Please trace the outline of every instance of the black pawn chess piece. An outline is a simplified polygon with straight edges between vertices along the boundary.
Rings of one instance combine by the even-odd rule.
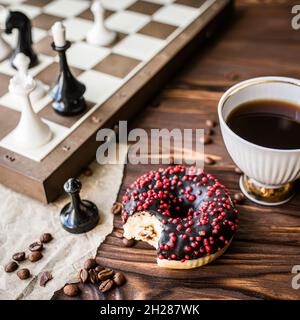
[[[87,200],[81,200],[79,194],[82,186],[80,181],[74,178],[71,178],[65,183],[64,188],[65,192],[69,194],[72,201],[66,205],[61,211],[60,216],[60,220],[63,227],[67,232],[78,234],[87,232],[94,228],[98,224],[99,218],[98,210],[95,204]]]
[[[86,104],[85,100],[83,96],[86,90],[85,85],[80,82],[75,78],[71,72],[67,62],[66,55],[66,50],[72,45],[68,40],[65,46],[61,47],[57,47],[53,42],[51,47],[58,52],[59,56],[60,66],[60,70],[58,79],[56,83],[51,91],[51,95],[54,100],[53,105],[54,110],[58,113],[64,116],[73,116],[82,113],[86,108]]]
[[[14,62],[15,57],[18,53],[22,53],[29,57],[30,61],[29,68],[36,66],[38,63],[38,58],[32,47],[32,28],[30,19],[26,15],[21,12],[15,11],[9,11],[5,24],[5,32],[8,34],[12,33],[13,29],[18,29],[18,38],[17,45],[12,54],[10,58],[10,62],[12,67],[16,69],[13,62]]]

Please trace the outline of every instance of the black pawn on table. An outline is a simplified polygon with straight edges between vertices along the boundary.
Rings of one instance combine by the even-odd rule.
[[[82,186],[80,181],[74,178],[71,178],[65,183],[64,188],[65,192],[68,193],[72,201],[66,205],[61,211],[60,216],[60,220],[63,227],[67,232],[78,234],[87,232],[94,228],[98,224],[99,218],[98,210],[95,204],[87,200],[81,200],[79,195]]]
[[[16,69],[14,62],[15,57],[18,53],[22,53],[26,55],[30,60],[29,69],[37,65],[39,61],[37,56],[32,47],[32,28],[30,19],[22,12],[14,11],[9,11],[5,24],[5,32],[10,35],[14,29],[18,29],[18,38],[17,45],[12,54],[10,58],[10,62],[12,67]]]

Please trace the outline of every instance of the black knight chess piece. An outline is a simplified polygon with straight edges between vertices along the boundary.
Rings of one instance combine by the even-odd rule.
[[[5,26],[5,32],[8,34],[12,33],[13,30],[16,29],[18,30],[18,38],[17,45],[12,54],[10,58],[10,62],[12,67],[16,69],[14,65],[14,61],[15,57],[18,53],[22,53],[29,57],[30,61],[29,68],[35,67],[38,63],[38,58],[32,47],[32,28],[30,19],[26,15],[21,12],[15,11],[10,11],[6,19]]]
[[[72,201],[66,205],[61,211],[60,216],[60,220],[63,227],[68,232],[77,234],[86,232],[91,230],[98,224],[99,218],[98,210],[95,204],[87,200],[81,200],[79,194],[82,186],[79,180],[74,178],[70,178],[64,185],[64,189],[69,195]]]
[[[57,47],[53,42],[52,45],[53,50],[57,51],[59,55],[60,69],[59,76],[55,85],[51,91],[51,95],[54,100],[53,105],[54,110],[58,113],[64,116],[73,116],[82,113],[86,108],[86,104],[85,100],[83,96],[86,90],[85,85],[78,81],[73,75],[68,65],[66,57],[66,51],[72,44],[67,40],[65,46],[61,47]]]

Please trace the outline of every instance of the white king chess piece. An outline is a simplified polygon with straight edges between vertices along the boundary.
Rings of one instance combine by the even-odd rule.
[[[29,98],[30,93],[32,93],[36,86],[35,81],[29,76],[23,79],[17,75],[10,80],[9,89],[10,93],[18,96],[21,104],[22,111],[20,120],[17,126],[13,131],[13,136],[15,143],[24,149],[31,149],[38,148],[46,144],[50,141],[52,137],[52,133],[48,125],[41,120],[40,118],[33,110],[31,102]]]
[[[100,0],[95,0],[91,6],[91,10],[94,16],[94,24],[92,28],[88,31],[87,36],[87,42],[93,45],[100,46],[105,46],[109,45],[115,41],[117,35],[116,32],[111,31],[106,28],[104,22],[104,15],[105,11],[102,5]]]
[[[28,71],[30,62],[30,60],[26,55],[22,53],[18,53],[15,58],[14,60],[14,64],[16,67],[18,71],[18,75],[21,80],[22,78],[22,81],[25,81],[28,75]],[[30,97],[32,103],[34,104],[38,101],[44,96],[45,96],[46,90],[44,84],[40,81],[35,79],[36,85],[35,89],[31,92]]]
[[[0,35],[0,61],[1,61],[7,58],[11,52],[11,48],[7,42],[2,38],[2,34],[5,27],[5,24],[6,18],[8,14],[8,10],[4,7],[0,5],[0,30],[1,28]]]

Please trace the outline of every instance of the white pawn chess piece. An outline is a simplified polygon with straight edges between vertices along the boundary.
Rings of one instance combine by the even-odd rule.
[[[18,71],[18,75],[24,82],[28,75],[28,71],[30,62],[30,60],[26,55],[22,53],[18,53],[15,58],[14,60],[14,64],[16,67]],[[35,79],[36,85],[35,89],[31,92],[30,97],[32,103],[34,104],[38,101],[44,96],[46,92],[45,87],[41,81]]]
[[[92,28],[88,31],[86,38],[87,38],[87,42],[93,45],[100,46],[105,46],[109,45],[115,41],[117,35],[116,32],[109,30],[105,27],[104,20],[104,15],[105,11],[101,4],[100,0],[96,0],[98,1],[94,1],[91,7],[91,10],[94,16],[94,24]]]
[[[38,115],[34,112],[32,106],[29,96],[31,92],[35,89],[36,84],[34,80],[29,76],[26,77],[24,81],[19,75],[15,75],[10,81],[9,88],[10,93],[18,96],[20,101],[22,109],[21,117],[19,122],[17,126],[13,131],[13,135],[14,143],[18,145],[24,149],[33,149],[38,148],[46,144],[50,141],[52,137],[52,133],[48,125],[42,121]]]
[[[6,8],[2,6],[0,6],[0,26],[1,30],[0,35],[0,61],[1,61],[7,58],[11,52],[11,48],[7,42],[2,38],[2,33],[4,28],[5,22],[7,15],[8,12]]]

